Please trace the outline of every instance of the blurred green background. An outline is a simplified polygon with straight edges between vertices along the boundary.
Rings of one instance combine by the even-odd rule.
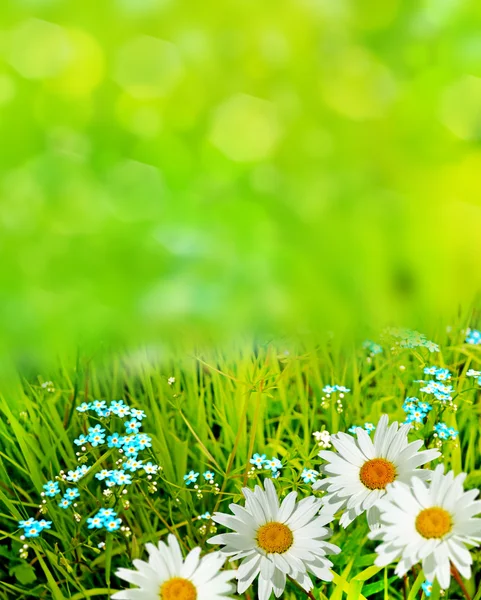
[[[78,344],[137,344],[191,337],[227,338],[241,332],[363,328],[392,323],[423,328],[433,315],[446,316],[474,301],[481,280],[481,3],[458,0],[403,1],[399,0],[186,1],[164,0],[5,0],[1,3],[0,72],[0,230],[0,322],[3,351],[40,353]]]

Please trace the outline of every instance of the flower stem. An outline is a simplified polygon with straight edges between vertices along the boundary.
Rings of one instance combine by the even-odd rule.
[[[406,573],[403,577],[403,596],[404,600],[407,600],[407,583],[408,579]]]
[[[312,593],[313,592],[306,591],[296,580],[289,576],[288,577],[298,588],[299,589],[304,592],[307,596],[309,598],[312,600],[315,600],[315,598]]]
[[[466,600],[471,600],[471,598],[465,586],[464,582],[463,582],[459,572],[453,563],[451,563],[451,572],[456,581],[460,587]]]

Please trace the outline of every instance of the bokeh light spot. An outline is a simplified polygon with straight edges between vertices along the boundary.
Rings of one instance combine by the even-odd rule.
[[[211,142],[228,157],[235,161],[244,162],[261,160],[271,155],[275,149],[281,133],[274,105],[271,103],[249,95],[240,94],[232,97],[218,108],[213,119],[210,135]]]
[[[460,138],[467,140],[473,140],[481,138],[481,78],[470,76],[466,76],[461,79],[447,88],[442,97],[441,104],[440,117],[443,124],[453,133]]]
[[[116,110],[120,121],[123,127],[135,135],[142,138],[148,139],[156,137],[162,129],[162,121],[158,108],[134,98],[127,94],[122,94],[117,103]]]
[[[84,31],[80,30],[67,30],[67,34],[71,52],[68,68],[52,83],[54,90],[70,96],[80,96],[90,94],[102,81],[104,74],[104,57],[101,47],[93,37]]]
[[[61,27],[52,23],[37,19],[30,19],[21,23],[11,31],[9,38],[9,46],[8,61],[22,76],[28,79],[42,79],[49,78],[59,75],[67,66],[73,52],[66,31]]]
[[[4,74],[0,74],[0,106],[9,103],[15,96],[16,91],[15,89],[15,85],[13,81],[9,76]]]
[[[125,90],[134,97],[143,99],[162,97],[169,93],[178,82],[181,77],[183,70],[182,62],[178,50],[172,43],[148,36],[140,36],[127,41],[119,50],[114,75],[115,81]]]
[[[327,104],[338,112],[354,120],[362,120],[381,117],[394,99],[396,94],[396,81],[388,69],[362,48],[350,47],[335,59],[333,64],[335,71],[322,82],[324,97]]]
[[[116,4],[121,11],[132,16],[139,15],[143,15],[155,12],[165,7],[171,3],[171,0],[116,0]]]
[[[112,204],[117,217],[125,221],[138,221],[158,217],[165,203],[165,189],[159,171],[151,165],[132,160],[124,160],[115,165],[108,174],[108,179],[107,183],[112,200]]]

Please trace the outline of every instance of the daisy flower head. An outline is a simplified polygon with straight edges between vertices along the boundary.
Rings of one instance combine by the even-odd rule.
[[[384,498],[379,503],[381,526],[369,534],[370,539],[379,539],[382,543],[376,548],[377,556],[375,564],[383,567],[400,558],[395,572],[400,578],[415,564],[421,561],[425,576],[431,582],[437,579],[441,588],[446,589],[450,583],[450,561],[465,579],[470,579],[472,558],[466,546],[479,546],[481,539],[481,518],[475,518],[481,511],[481,501],[475,499],[480,491],[476,489],[465,492],[462,485],[467,474],[462,473],[455,477],[452,471],[444,475],[444,465],[438,465],[434,471],[429,485],[417,477],[411,479],[410,485],[399,481],[394,482],[389,488]]]
[[[247,488],[242,489],[245,500],[245,508],[235,504],[229,504],[233,515],[214,513],[212,520],[234,531],[209,538],[208,543],[223,545],[222,552],[230,557],[230,561],[244,559],[236,572],[239,594],[244,593],[258,576],[258,600],[269,600],[273,591],[277,598],[284,592],[287,576],[293,579],[306,591],[312,590],[313,585],[308,572],[325,581],[330,581],[334,578],[330,569],[332,562],[326,558],[326,554],[336,554],[341,551],[338,547],[326,541],[330,534],[330,530],[323,526],[332,521],[333,515],[319,515],[320,499],[310,496],[296,502],[297,492],[290,492],[280,505],[275,486],[269,478],[264,480],[264,490],[258,485],[253,491]]]
[[[234,571],[220,571],[225,561],[225,557],[219,552],[212,553],[200,558],[201,549],[197,547],[190,552],[184,560],[177,539],[169,534],[167,544],[161,541],[157,546],[150,544],[146,545],[149,556],[148,562],[140,560],[134,560],[134,565],[137,570],[121,568],[115,573],[118,577],[138,586],[138,588],[116,592],[111,599],[120,600],[150,600],[154,599],[169,600],[222,600],[230,598],[233,588],[230,581],[234,576]]]
[[[417,468],[440,456],[440,452],[435,449],[419,451],[424,441],[419,440],[409,443],[407,435],[412,425],[394,422],[389,426],[388,415],[383,415],[378,422],[373,440],[363,428],[356,428],[357,439],[341,432],[332,436],[332,442],[337,452],[327,451],[320,451],[319,456],[327,462],[319,469],[328,476],[318,481],[312,486],[314,490],[324,489],[328,493],[322,499],[323,507],[321,511],[333,514],[342,509],[346,509],[340,520],[341,526],[346,527],[357,517],[367,510],[370,524],[374,522],[377,512],[373,507],[386,492],[386,486],[395,481],[402,481],[408,483],[413,476],[417,475],[422,478],[428,477],[431,471]]]

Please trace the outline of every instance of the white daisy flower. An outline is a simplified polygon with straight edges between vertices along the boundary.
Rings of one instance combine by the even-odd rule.
[[[184,560],[177,539],[172,535],[168,535],[168,544],[159,542],[157,547],[152,544],[146,544],[149,555],[148,563],[137,559],[132,562],[138,570],[132,570],[121,568],[116,573],[118,577],[138,586],[138,588],[120,591],[113,595],[111,599],[126,600],[222,600],[232,597],[228,595],[233,591],[233,586],[229,582],[235,575],[235,571],[227,571],[219,572],[225,561],[225,557],[219,552],[214,552],[200,559],[200,547],[193,549]]]
[[[398,423],[394,422],[388,427],[388,415],[382,415],[376,428],[373,441],[362,427],[356,429],[357,439],[347,434],[341,432],[331,436],[331,442],[338,452],[324,451],[319,452],[319,456],[328,462],[319,469],[330,476],[316,482],[313,486],[314,490],[325,489],[329,493],[322,498],[323,507],[321,514],[325,512],[333,514],[342,509],[347,508],[340,520],[341,526],[346,527],[364,511],[368,511],[368,519],[370,526],[375,526],[379,513],[375,506],[380,498],[385,494],[386,486],[395,481],[402,481],[408,483],[413,476],[428,478],[432,471],[416,468],[440,456],[440,451],[433,449],[418,452],[424,441],[419,440],[409,443],[407,435],[412,424],[403,424],[398,429]]]
[[[332,515],[317,516],[320,506],[320,500],[311,496],[296,502],[297,492],[290,492],[280,505],[274,485],[270,479],[266,479],[264,483],[265,492],[257,485],[254,491],[244,488],[243,493],[246,500],[245,508],[235,504],[230,504],[230,508],[234,516],[221,513],[214,513],[212,520],[235,531],[209,538],[208,543],[225,545],[221,551],[230,556],[230,560],[244,559],[236,573],[238,581],[238,594],[244,593],[259,574],[258,594],[259,600],[268,600],[273,592],[279,598],[285,589],[287,575],[298,583],[304,590],[309,591],[313,586],[308,571],[324,581],[330,581],[334,578],[330,570],[333,563],[326,558],[326,554],[339,553],[340,549],[336,546],[323,540],[330,536],[330,530],[323,526],[332,520]]]
[[[415,564],[422,560],[422,566],[426,579],[432,582],[436,578],[443,589],[448,588],[450,583],[450,561],[464,578],[470,579],[472,558],[465,545],[478,546],[481,541],[481,518],[472,518],[481,513],[481,500],[474,501],[480,490],[463,491],[463,484],[466,474],[462,473],[455,478],[452,470],[444,476],[444,465],[438,465],[433,474],[431,483],[427,484],[416,477],[412,478],[411,486],[401,482],[395,482],[389,486],[386,496],[379,503],[381,514],[381,527],[369,534],[370,539],[381,539],[382,543],[376,549],[378,556],[374,564],[384,567],[398,558],[400,559],[395,571],[400,578]]]

